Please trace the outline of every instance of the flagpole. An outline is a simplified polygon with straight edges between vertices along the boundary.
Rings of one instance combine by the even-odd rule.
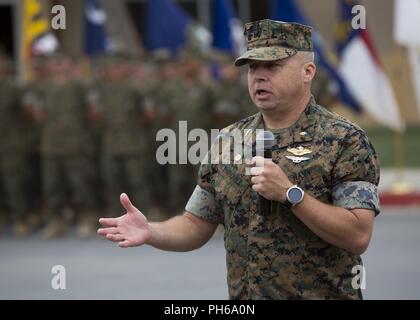
[[[26,10],[26,5],[25,1],[17,1],[16,8],[21,22],[19,28],[17,31],[19,39],[19,45],[18,70],[18,81],[23,84],[27,79],[27,72],[28,68],[27,65],[28,61],[27,56],[26,29],[27,31]]]

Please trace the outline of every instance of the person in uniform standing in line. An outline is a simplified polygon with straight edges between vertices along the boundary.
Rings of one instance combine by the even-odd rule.
[[[151,202],[150,191],[147,187],[147,161],[149,157],[150,147],[147,131],[151,120],[145,107],[143,98],[140,91],[132,85],[129,79],[130,65],[127,55],[118,52],[105,57],[104,77],[100,84],[95,88],[95,93],[90,95],[90,109],[97,113],[100,122],[102,141],[102,154],[101,158],[103,170],[102,172],[105,183],[105,195],[108,212],[115,212],[119,207],[118,195],[127,187],[137,201],[144,203],[146,212],[150,209]]]
[[[8,220],[12,222],[14,235],[21,237],[26,236],[30,231],[28,223],[31,208],[29,203],[28,193],[25,187],[28,181],[29,174],[27,144],[25,125],[27,120],[22,105],[22,91],[17,84],[11,74],[12,61],[4,54],[0,52],[0,180],[4,194],[6,209],[10,213],[4,216],[0,216],[0,228]]]
[[[96,228],[95,223],[95,211],[97,207],[97,200],[93,195],[92,188],[93,156],[92,158],[93,143],[89,126],[86,89],[81,83],[74,80],[72,72],[73,64],[72,58],[64,53],[60,52],[52,56],[48,62],[48,68],[51,75],[50,83],[40,95],[40,107],[33,110],[33,115],[37,122],[42,124],[41,145],[43,189],[44,197],[46,201],[49,215],[46,220],[46,225],[40,235],[45,239],[64,235],[68,228],[69,222],[72,222],[75,214],[79,223],[77,231],[79,235],[84,237],[92,234],[92,229]]]
[[[170,128],[177,133],[179,132],[179,126],[181,121],[187,125],[188,131],[199,128],[204,130],[209,133],[214,115],[215,93],[215,89],[211,82],[207,79],[203,79],[203,63],[199,60],[204,58],[199,52],[192,49],[185,49],[180,55],[178,59],[180,72],[182,76],[177,82],[173,81],[167,86],[165,95],[168,107],[172,116]],[[168,169],[170,206],[172,212],[177,212],[182,211],[184,205],[195,185],[195,177],[199,168],[189,162],[185,164],[179,163],[170,165]],[[176,148],[181,153],[187,152],[187,150],[180,150],[179,146],[183,146],[184,142],[178,141]],[[194,143],[190,141],[186,144],[190,147]]]

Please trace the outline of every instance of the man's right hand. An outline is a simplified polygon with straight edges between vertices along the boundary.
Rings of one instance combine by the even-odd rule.
[[[145,244],[151,238],[151,233],[148,221],[144,215],[131,203],[127,195],[124,192],[120,197],[120,201],[122,205],[127,211],[125,214],[117,218],[100,218],[99,221],[104,228],[98,229],[98,234],[103,236],[111,241],[118,242],[120,247],[131,247]]]

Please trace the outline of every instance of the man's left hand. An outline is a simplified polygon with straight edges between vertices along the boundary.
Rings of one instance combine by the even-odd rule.
[[[271,159],[265,159],[261,157],[254,157],[252,160],[251,165],[256,165],[251,168],[250,172],[253,176],[251,179],[252,185],[253,183],[252,189],[257,192],[266,199],[281,202],[286,202],[286,192],[290,187],[294,185],[283,171],[277,164],[273,163]]]

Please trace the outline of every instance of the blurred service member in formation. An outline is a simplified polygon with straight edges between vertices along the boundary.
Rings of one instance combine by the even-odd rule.
[[[150,189],[148,185],[147,172],[148,168],[147,164],[150,157],[151,144],[148,135],[148,130],[151,120],[151,114],[146,105],[140,90],[134,86],[129,76],[132,67],[130,57],[123,53],[117,52],[103,58],[103,76],[91,93],[89,101],[91,113],[97,114],[100,123],[102,152],[101,156],[103,180],[105,184],[105,197],[107,204],[107,212],[114,212],[119,209],[119,194],[124,190],[130,190],[134,198],[145,205],[145,212],[149,211],[151,203]]]
[[[49,58],[47,63],[50,76],[49,82],[38,95],[39,105],[33,109],[34,117],[38,123],[42,124],[41,143],[43,191],[49,215],[46,220],[47,225],[42,231],[42,237],[46,239],[64,234],[73,217],[71,212],[75,212],[79,223],[77,231],[80,236],[87,236],[91,234],[94,227],[95,211],[97,207],[97,200],[92,193],[93,179],[92,174],[94,165],[92,156],[93,144],[88,117],[87,100],[87,93],[84,85],[74,79],[73,70],[74,62],[71,57],[61,51]]]
[[[13,225],[13,231],[16,236],[25,236],[30,231],[28,221],[31,208],[29,204],[28,189],[26,188],[29,176],[28,150],[29,146],[27,125],[29,120],[22,106],[22,91],[17,84],[13,76],[13,63],[2,51],[0,54],[0,181],[2,185],[5,209],[10,214],[0,213],[0,225],[4,225],[8,219]]]

